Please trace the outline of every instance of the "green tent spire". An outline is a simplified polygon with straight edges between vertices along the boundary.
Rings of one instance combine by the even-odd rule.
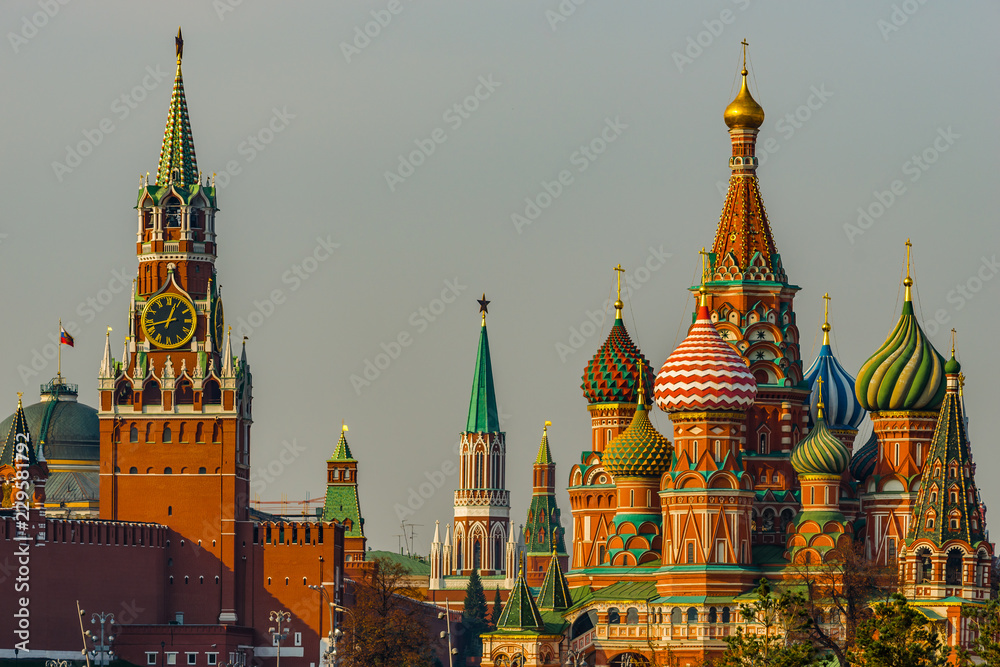
[[[22,404],[21,398],[19,393],[17,409],[9,431],[0,450],[0,465],[7,465],[15,469],[37,465],[38,461],[32,441]],[[19,442],[27,444],[21,455],[27,455],[27,460],[17,459]]]
[[[549,446],[547,435],[547,426],[552,424],[550,421],[546,421],[543,428],[543,434],[535,464],[549,464],[554,463]]]
[[[524,579],[522,567],[519,573],[512,590],[504,607],[497,624],[497,631],[523,631],[527,630],[539,632],[543,631],[545,626],[537,606],[529,591]]]
[[[345,424],[343,424],[341,434],[336,448],[331,460],[354,460],[346,438],[346,433],[348,429]]]
[[[567,609],[571,602],[571,594],[560,565],[557,553],[553,551],[550,563],[538,594],[538,607],[543,610],[550,611],[561,611]]]
[[[183,52],[183,39],[180,28],[175,39],[176,44],[177,66],[166,127],[161,149],[157,174],[157,185],[164,186],[174,182],[180,185],[194,185],[199,183],[199,175],[193,140],[184,90],[181,67]]]
[[[487,303],[484,293],[483,298],[479,300],[482,317],[482,323],[469,410],[466,432],[479,433],[492,433],[500,431],[490,354],[486,325]]]

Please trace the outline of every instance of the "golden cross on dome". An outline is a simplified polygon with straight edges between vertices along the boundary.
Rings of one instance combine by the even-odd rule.
[[[702,259],[702,266],[701,279],[699,291],[701,295],[700,304],[702,306],[707,306],[707,300],[706,295],[707,291],[705,284],[708,278],[708,259],[709,255],[704,246],[700,252]]]
[[[822,389],[823,379],[821,374],[817,378],[818,397],[817,406],[817,419],[823,419],[823,408],[824,406],[822,398]]]
[[[906,276],[904,280],[905,293],[904,296],[904,301],[911,301],[911,286],[914,284],[910,274],[911,266],[911,250],[912,244],[909,237],[905,243],[906,247]]]
[[[615,270],[617,275],[617,297],[614,304],[616,311],[616,320],[622,320],[622,310],[624,305],[621,299],[621,278],[624,271],[620,263],[613,269]]]
[[[749,45],[745,38],[741,42],[743,53],[743,64],[744,76],[746,73],[746,50]]]
[[[620,300],[621,292],[621,276],[624,271],[620,263],[613,269],[617,272],[617,300],[621,301]]]
[[[951,351],[951,355],[954,359],[955,353],[956,333],[957,333],[954,327],[951,331],[952,337]]]
[[[831,299],[828,293],[825,293],[823,297],[824,301],[824,323],[822,327],[824,334],[823,345],[829,345],[829,332],[831,329],[829,322],[829,303]]]

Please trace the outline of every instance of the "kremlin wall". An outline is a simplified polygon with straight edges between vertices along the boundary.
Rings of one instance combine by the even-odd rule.
[[[844,550],[858,548],[871,563],[896,569],[909,600],[935,623],[949,647],[970,640],[960,606],[990,599],[993,558],[966,425],[961,364],[934,349],[913,312],[909,240],[905,244],[903,308],[895,327],[854,378],[833,355],[828,309],[819,356],[806,367],[793,303],[799,287],[789,282],[759,188],[755,141],[765,113],[748,88],[745,64],[741,90],[722,115],[732,141],[729,188],[698,285],[687,286],[697,301],[686,337],[659,367],[643,356],[626,329],[619,283],[614,324],[583,372],[581,387],[593,437],[561,477],[544,426],[532,470],[532,492],[527,517],[511,517],[506,465],[507,443],[499,422],[487,323],[489,301],[483,295],[468,417],[461,435],[453,516],[436,525],[425,587],[431,605],[461,604],[470,575],[479,570],[485,590],[501,589],[504,602],[497,628],[483,636],[484,667],[525,667],[561,664],[644,666],[667,649],[679,665],[698,665],[725,650],[724,639],[748,623],[737,613],[762,577],[778,586],[795,584],[803,567],[830,567]],[[136,665],[270,664],[278,656],[267,630],[271,611],[288,610],[291,631],[280,652],[289,664],[316,667],[325,645],[323,588],[337,604],[349,604],[349,580],[364,577],[369,567],[358,493],[359,469],[343,429],[327,463],[326,504],[317,520],[288,521],[249,508],[253,383],[246,348],[234,349],[225,321],[217,273],[216,186],[198,170],[181,72],[183,42],[178,34],[176,74],[155,182],[143,182],[136,197],[138,273],[129,309],[130,326],[117,359],[108,333],[100,366],[98,409],[77,402],[78,390],[60,376],[42,388],[41,402],[18,409],[5,423],[0,469],[4,492],[0,521],[0,583],[7,587],[30,578],[28,622],[6,613],[0,621],[0,657],[13,658],[19,630],[30,629],[31,657],[73,659],[79,656],[77,608],[114,612],[116,655]],[[566,522],[556,501],[556,488],[566,481],[571,502]],[[660,434],[648,416],[653,409],[668,413],[671,430]],[[871,437],[856,441],[866,415],[874,426]],[[826,629],[836,636],[838,621],[830,614]]]

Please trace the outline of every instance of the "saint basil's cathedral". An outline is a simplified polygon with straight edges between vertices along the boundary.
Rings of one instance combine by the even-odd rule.
[[[512,588],[495,631],[484,635],[482,666],[520,667],[561,664],[644,666],[668,654],[681,665],[699,664],[726,649],[725,639],[747,623],[738,612],[763,577],[778,587],[797,584],[804,568],[830,566],[844,549],[858,549],[870,563],[897,569],[903,593],[937,627],[948,646],[968,645],[971,635],[960,606],[989,600],[994,549],[986,535],[985,510],[976,487],[963,400],[964,377],[953,349],[947,362],[921,329],[914,312],[907,239],[903,309],[896,326],[854,378],[833,355],[827,295],[820,355],[804,369],[793,301],[799,289],[786,276],[759,188],[755,143],[765,112],[749,92],[744,64],[741,90],[723,114],[732,142],[729,186],[710,253],[702,249],[702,281],[690,289],[698,300],[687,335],[656,371],[631,339],[623,321],[620,283],[614,325],[584,371],[581,385],[592,425],[592,442],[569,471],[571,533],[565,536],[554,494],[555,465],[545,431],[533,467],[533,494],[523,531],[516,539],[503,486],[490,487],[503,477],[504,435],[498,428],[484,315],[467,431],[462,436],[460,489],[456,493],[454,524],[436,532],[431,552],[431,596],[463,588],[472,568],[482,568],[484,585]],[[668,414],[673,433],[659,433],[648,416],[656,407]],[[854,442],[867,414],[874,429],[865,442]],[[840,620],[826,614],[827,632],[837,637]]]
[[[934,349],[915,317],[907,252],[904,305],[898,323],[854,379],[833,356],[826,317],[820,354],[805,371],[793,303],[798,287],[788,282],[759,190],[755,144],[765,113],[749,92],[745,65],[740,92],[723,113],[732,140],[731,179],[711,250],[702,252],[703,269],[688,335],[656,370],[625,329],[620,289],[613,326],[582,375],[592,440],[568,473],[571,525],[567,535],[556,500],[557,472],[545,427],[532,469],[532,494],[525,523],[516,531],[506,481],[506,435],[501,431],[483,300],[468,419],[462,432],[453,519],[434,531],[427,594],[432,604],[461,600],[473,570],[506,598],[495,630],[483,636],[482,666],[507,667],[566,664],[641,666],[668,649],[680,665],[697,664],[725,649],[724,639],[745,623],[738,612],[761,578],[793,586],[803,565],[822,567],[857,545],[871,562],[898,569],[904,593],[954,647],[970,639],[959,606],[990,597],[993,552],[977,487],[962,396],[964,377],[953,350],[947,361]],[[226,329],[217,271],[216,190],[198,171],[180,67],[183,43],[178,35],[177,70],[155,183],[142,182],[136,202],[138,269],[121,360],[113,358],[109,331],[98,376],[100,404],[96,411],[77,402],[78,389],[59,378],[43,387],[42,403],[19,408],[5,423],[1,456],[0,563],[15,559],[30,545],[33,600],[31,614],[33,657],[78,657],[77,611],[67,600],[118,613],[116,653],[134,664],[207,666],[277,660],[269,612],[287,608],[292,629],[281,656],[303,667],[323,660],[324,601],[343,602],[345,576],[364,576],[369,564],[358,496],[358,467],[342,430],[327,465],[327,502],[316,521],[287,521],[249,508],[252,376],[244,345],[237,356]],[[18,619],[7,615],[1,622],[0,656],[15,657]],[[20,479],[29,479],[30,520],[22,524],[11,509]],[[655,408],[667,413],[673,433],[660,433],[649,418]],[[866,414],[874,425],[870,439],[854,442]],[[34,446],[22,457],[16,444],[30,440]],[[68,563],[87,570],[88,578],[75,577]],[[5,565],[0,582],[12,584]]]

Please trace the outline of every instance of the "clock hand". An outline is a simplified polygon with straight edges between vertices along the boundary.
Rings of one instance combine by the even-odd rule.
[[[167,320],[164,321],[164,324],[169,325],[170,322],[174,319],[173,315],[176,309],[177,305],[178,304],[174,304],[168,316]]]

